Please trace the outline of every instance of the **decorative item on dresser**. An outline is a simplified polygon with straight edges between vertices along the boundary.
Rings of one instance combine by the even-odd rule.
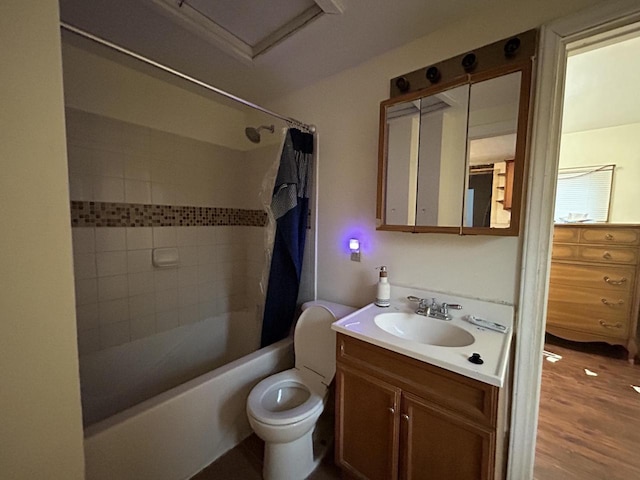
[[[629,353],[629,361],[633,363],[637,350],[637,329],[640,306],[640,225],[604,224],[555,225],[554,234],[547,317],[547,332],[566,339],[576,341],[601,341],[611,344],[625,346]]]

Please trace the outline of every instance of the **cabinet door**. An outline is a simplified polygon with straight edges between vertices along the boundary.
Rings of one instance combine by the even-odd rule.
[[[448,479],[463,480],[488,480],[494,477],[495,435],[493,431],[426,402],[418,397],[408,394],[403,394],[401,415],[402,451],[401,479],[409,480],[444,480]]]
[[[350,368],[339,365],[336,374],[337,387],[336,396],[336,463],[356,478],[365,478],[371,480],[397,480],[398,467],[399,416],[400,390],[384,382]]]

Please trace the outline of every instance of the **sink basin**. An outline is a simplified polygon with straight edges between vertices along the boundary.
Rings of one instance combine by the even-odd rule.
[[[464,329],[445,321],[431,318],[411,313],[386,313],[377,315],[374,319],[375,324],[384,331],[398,337],[408,340],[428,345],[448,347],[462,347],[470,345],[475,342],[474,336]]]

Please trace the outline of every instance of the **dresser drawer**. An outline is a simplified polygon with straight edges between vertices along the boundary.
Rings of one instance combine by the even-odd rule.
[[[552,259],[557,260],[579,260],[579,246],[577,245],[555,244],[554,242],[552,249]]]
[[[598,289],[604,293],[607,292],[613,294],[617,292],[629,293],[634,283],[635,269],[632,267],[604,265],[600,266],[584,265],[572,263],[559,263],[555,262],[551,264],[550,281],[551,284],[558,284],[569,285],[577,287],[592,288]]]
[[[585,261],[604,263],[626,264],[635,265],[638,260],[638,249],[631,247],[624,247],[586,246],[580,245],[578,248],[578,259]]]
[[[626,293],[619,295],[601,292],[596,289],[581,289],[574,287],[553,284],[550,289],[547,311],[547,322],[552,325],[579,331],[599,334],[619,338],[626,338],[628,334],[628,320],[631,307],[630,295]]]
[[[619,245],[636,245],[640,244],[640,231],[636,229],[614,228],[582,228],[580,231],[580,243],[616,244]]]
[[[560,227],[556,226],[554,229],[553,242],[578,243],[580,236],[580,229],[577,227]]]

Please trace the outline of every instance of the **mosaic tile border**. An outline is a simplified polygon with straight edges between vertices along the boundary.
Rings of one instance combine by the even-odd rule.
[[[267,222],[267,213],[261,210],[210,207],[178,206],[78,201],[71,201],[71,227],[144,227],[179,226],[265,226]]]

